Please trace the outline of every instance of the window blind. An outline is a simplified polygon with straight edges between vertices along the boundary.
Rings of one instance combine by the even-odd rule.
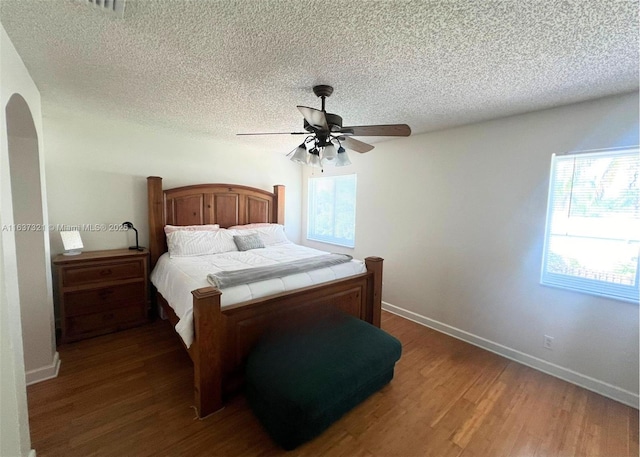
[[[541,280],[542,284],[638,303],[638,258],[640,243],[640,158],[638,148],[618,150],[608,150],[552,156],[547,218]]]
[[[307,239],[349,247],[355,247],[355,221],[356,199],[356,174],[351,175],[329,176],[309,179],[308,196],[308,216]]]

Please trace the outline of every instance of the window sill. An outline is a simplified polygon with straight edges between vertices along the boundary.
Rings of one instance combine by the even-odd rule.
[[[307,242],[308,241],[326,244],[338,246],[351,249],[355,249],[355,243],[352,245],[347,244],[338,242],[337,241],[329,240],[314,238],[306,237]]]
[[[588,290],[577,288],[567,287],[563,285],[540,281],[540,285],[542,286],[573,293],[575,293],[597,297],[610,300],[634,304],[636,305],[640,304],[639,300],[621,296],[617,296],[604,293],[600,293],[596,291],[592,290]]]

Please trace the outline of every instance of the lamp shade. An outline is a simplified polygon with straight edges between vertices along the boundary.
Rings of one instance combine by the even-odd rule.
[[[310,151],[309,165],[316,168],[321,168],[322,166],[320,157],[319,152],[318,150],[314,148],[314,149]]]
[[[303,143],[297,147],[293,155],[290,160],[296,163],[303,164],[307,164],[308,162],[308,157],[309,155],[305,147],[305,143]]]
[[[335,159],[337,155],[336,147],[331,143],[324,147],[323,154],[323,158],[327,160],[331,161]]]
[[[352,164],[345,149],[342,147],[340,147],[337,152],[337,157],[335,161],[335,166],[338,167],[347,166]]]

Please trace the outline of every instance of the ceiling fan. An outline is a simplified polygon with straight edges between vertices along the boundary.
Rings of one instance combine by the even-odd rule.
[[[334,162],[337,167],[351,164],[346,154],[345,148],[361,153],[366,153],[375,147],[356,139],[352,136],[408,136],[412,133],[410,127],[406,124],[368,125],[343,127],[342,117],[336,114],[325,112],[325,99],[333,93],[333,87],[326,85],[318,85],[313,87],[313,93],[321,99],[321,110],[303,106],[297,106],[304,118],[303,131],[295,132],[252,133],[242,133],[237,135],[272,135],[276,134],[303,135],[307,136],[303,142],[288,154],[293,154],[291,161],[320,167],[328,162]]]

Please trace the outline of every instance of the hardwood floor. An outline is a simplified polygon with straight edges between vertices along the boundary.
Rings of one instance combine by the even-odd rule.
[[[486,457],[591,456],[614,457],[638,456],[638,411],[611,400],[388,313],[383,313],[383,328],[403,342],[403,356],[397,365],[395,378],[390,384],[350,412],[315,440],[291,452],[283,451],[273,444],[249,409],[243,396],[236,397],[220,412],[202,421],[196,419],[192,407],[192,368],[190,360],[167,322],[158,321],[146,326],[58,347],[62,363],[59,377],[28,387],[32,445],[39,457],[108,456],[321,456],[383,456]]]

